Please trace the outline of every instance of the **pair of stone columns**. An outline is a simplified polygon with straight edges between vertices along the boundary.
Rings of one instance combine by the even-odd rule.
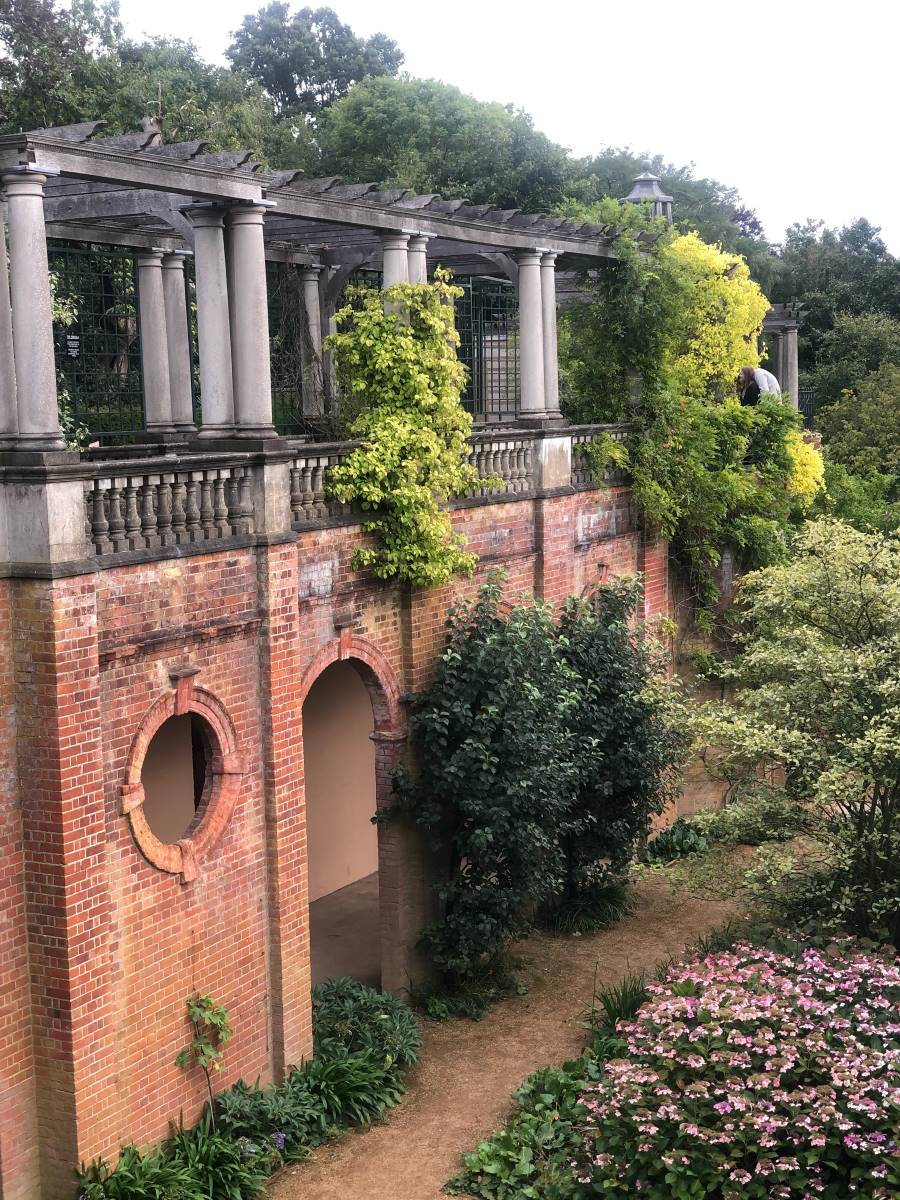
[[[266,204],[252,204],[226,209],[216,205],[191,206],[185,210],[195,229],[194,249],[201,398],[203,417],[200,438],[243,437],[273,437],[272,408],[267,289],[263,232]]]
[[[163,435],[174,433],[188,434],[195,431],[192,395],[191,366],[184,270],[185,253],[152,249],[137,255],[138,291],[138,311],[146,430]]]
[[[518,253],[520,396],[520,419],[526,422],[560,420],[559,397],[557,334],[557,310],[555,276],[556,253],[540,249]]]
[[[427,251],[428,235],[401,233],[382,234],[383,274],[382,285],[385,288],[404,283],[419,284],[427,282]]]

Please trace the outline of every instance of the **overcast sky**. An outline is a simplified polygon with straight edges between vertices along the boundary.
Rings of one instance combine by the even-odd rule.
[[[780,240],[787,225],[813,216],[837,226],[863,215],[879,226],[890,249],[900,255],[900,171],[898,157],[900,7],[892,0],[857,0],[852,4],[821,0],[764,0],[739,4],[726,0],[611,0],[521,0],[516,4],[470,0],[429,3],[418,0],[332,0],[331,6],[359,35],[382,31],[395,39],[406,54],[405,69],[415,76],[440,78],[482,99],[513,103],[530,111],[538,128],[579,155],[610,145],[661,154],[674,163],[694,162],[697,176],[709,176],[738,188],[748,206],[757,210],[771,239]],[[194,40],[207,58],[218,60],[243,15],[262,6],[254,0],[120,0],[128,34],[162,34]]]

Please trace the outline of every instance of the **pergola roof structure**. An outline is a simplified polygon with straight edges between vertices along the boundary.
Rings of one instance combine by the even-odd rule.
[[[0,172],[26,166],[50,175],[44,191],[47,234],[68,239],[171,250],[191,248],[194,229],[182,210],[198,203],[266,203],[272,206],[265,223],[266,258],[354,270],[378,250],[381,235],[400,232],[429,235],[429,256],[463,273],[516,272],[508,254],[537,247],[559,255],[561,269],[586,269],[611,256],[617,228],[484,205],[401,189],[382,190],[374,183],[347,183],[338,177],[308,178],[299,170],[263,171],[248,150],[210,153],[202,140],[163,144],[152,119],[144,132],[110,137],[96,136],[104,122],[94,121],[0,137]]]

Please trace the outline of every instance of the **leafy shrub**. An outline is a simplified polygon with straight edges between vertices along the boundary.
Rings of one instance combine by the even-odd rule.
[[[666,863],[685,856],[705,852],[709,844],[706,837],[690,822],[683,818],[679,818],[669,826],[660,831],[647,845],[644,852],[647,860],[652,863]]]
[[[816,817],[816,836],[829,846],[856,898],[853,905],[855,931],[877,937],[883,927],[895,944],[900,944],[900,856],[896,853],[900,834],[900,699],[896,682],[900,674],[900,541],[822,518],[807,525],[797,539],[796,554],[788,564],[759,571],[745,580],[742,590],[747,628],[732,673],[739,685],[733,702],[703,706],[695,719],[699,741],[716,747],[715,769],[731,782],[766,781],[806,808]]]
[[[276,1087],[250,1086],[240,1080],[229,1090],[218,1095],[216,1099],[217,1129],[232,1140],[244,1139],[258,1146],[271,1145],[279,1151],[285,1161],[298,1161],[307,1157],[311,1149],[327,1139],[333,1128],[333,1123],[324,1109],[319,1096],[299,1077]]]
[[[623,882],[601,882],[559,899],[538,914],[542,926],[551,932],[565,934],[588,933],[611,927],[623,919],[633,908],[629,885]]]
[[[347,1051],[373,1050],[390,1062],[405,1068],[416,1064],[421,1046],[421,1034],[414,1015],[409,1007],[390,993],[378,991],[352,979],[329,979],[313,988],[313,1030],[316,1053],[330,1053],[335,1044]]]
[[[549,1067],[535,1073],[513,1096],[517,1109],[506,1127],[480,1143],[474,1151],[464,1155],[465,1169],[450,1181],[447,1190],[492,1200],[568,1200],[581,1192],[573,1177],[569,1164],[579,1145],[578,1127],[588,1115],[579,1098],[586,1086],[599,1077],[600,1068],[593,1058],[583,1058],[565,1064],[559,1069]]]
[[[871,1200],[889,1200],[900,1183],[900,1161],[896,1154],[900,1050],[896,1014],[900,1000],[900,962],[833,947],[828,952],[807,948],[792,954],[740,944],[733,950],[673,967],[663,982],[647,984],[648,999],[632,1021],[620,1021],[616,1031],[625,1043],[625,1054],[606,1063],[601,1080],[586,1087],[581,1099],[588,1112],[578,1176],[591,1193],[639,1194],[649,1200],[714,1196],[727,1200],[816,1195],[842,1197],[851,1189]]]
[[[757,845],[771,841],[784,841],[810,829],[810,815],[804,808],[781,791],[767,789],[727,804],[724,808],[703,810],[688,818],[689,825],[704,836],[710,842],[721,842],[729,844]]]
[[[623,909],[621,891],[613,909],[609,885],[620,883],[636,845],[670,793],[669,771],[681,750],[681,739],[671,728],[667,688],[656,678],[657,655],[630,623],[640,590],[632,583],[616,582],[566,606],[557,624],[547,605],[505,603],[496,577],[450,612],[448,642],[429,692],[410,698],[411,725],[421,769],[416,781],[399,775],[397,787],[406,810],[425,832],[444,870],[437,890],[440,918],[425,930],[423,941],[443,978],[444,992],[483,996],[503,974],[508,944],[524,929],[530,905],[545,923],[600,923]]]

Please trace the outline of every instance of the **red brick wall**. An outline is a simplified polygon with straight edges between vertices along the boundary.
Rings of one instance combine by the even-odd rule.
[[[193,1123],[204,1102],[204,1077],[177,1069],[174,1058],[190,1037],[184,1002],[192,991],[208,992],[231,1011],[235,1032],[218,1085],[226,1088],[238,1077],[272,1079],[310,1050],[309,956],[302,748],[302,698],[316,673],[335,656],[356,660],[376,702],[380,804],[388,793],[391,767],[403,751],[402,692],[425,687],[443,642],[448,607],[499,565],[507,571],[509,592],[560,601],[605,574],[647,573],[647,615],[667,611],[666,547],[646,547],[633,523],[627,489],[459,507],[452,518],[481,558],[477,577],[426,593],[378,583],[351,569],[352,552],[365,540],[357,527],[310,530],[291,542],[117,568],[65,581],[11,581],[0,594],[0,842],[5,850],[7,918],[0,928],[0,982],[12,1015],[0,1036],[0,1132],[26,1131],[14,1145],[3,1135],[2,1200],[34,1195],[35,1121],[39,1129],[44,1197],[70,1196],[71,1168],[78,1159],[113,1153],[121,1141],[153,1142],[180,1112]],[[141,855],[121,808],[120,788],[138,728],[150,708],[173,688],[171,675],[186,667],[228,714],[245,767],[234,815],[190,882],[154,867]],[[381,918],[394,942],[385,955],[386,978],[400,982],[414,966],[414,945],[424,912],[425,868],[414,838],[383,832],[380,859],[384,883]]]

